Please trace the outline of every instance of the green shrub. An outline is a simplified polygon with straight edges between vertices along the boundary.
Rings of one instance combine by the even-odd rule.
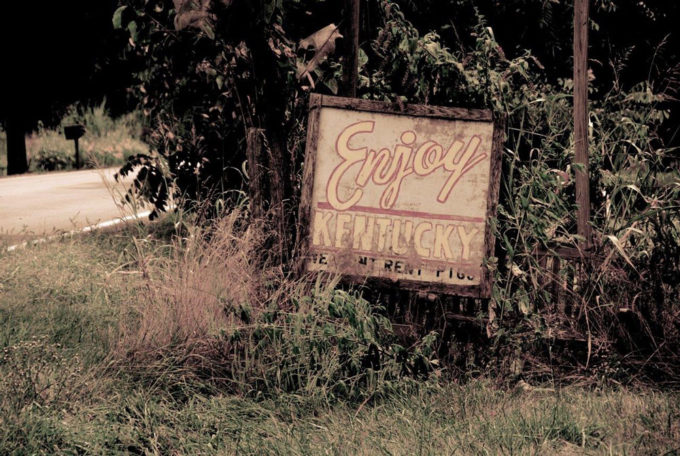
[[[38,170],[45,171],[50,171],[71,169],[75,167],[75,162],[74,153],[63,150],[49,150],[41,148],[32,158],[32,163]]]

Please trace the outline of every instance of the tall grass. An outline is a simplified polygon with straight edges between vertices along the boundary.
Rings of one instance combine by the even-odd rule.
[[[395,342],[390,323],[380,306],[372,305],[355,292],[339,290],[337,280],[295,281],[283,276],[280,268],[261,264],[261,253],[265,237],[259,224],[248,223],[244,211],[234,210],[205,229],[190,225],[168,244],[154,246],[142,240],[136,240],[133,261],[144,282],[137,301],[131,303],[121,327],[121,336],[115,351],[119,362],[152,381],[158,382],[158,372],[167,373],[166,381],[179,385],[192,377],[195,382],[250,396],[270,396],[282,393],[303,394],[324,401],[369,399],[387,392],[398,385],[405,386],[412,375],[432,368],[432,336],[423,339],[408,350]]]
[[[170,357],[166,336],[126,349],[120,342],[120,315],[142,314],[138,303],[150,299],[155,280],[173,280],[190,272],[170,271],[183,248],[173,251],[166,231],[175,231],[172,222],[150,232],[135,228],[66,239],[17,252],[0,252],[0,454],[382,454],[677,454],[680,437],[680,396],[668,391],[568,387],[563,389],[520,387],[508,390],[497,387],[494,379],[457,383],[394,382],[389,394],[367,396],[371,390],[364,385],[362,400],[328,400],[330,387],[324,382],[306,382],[317,391],[252,381],[258,377],[275,381],[275,373],[245,376],[261,393],[249,388],[216,388],[215,371],[201,372],[194,363]],[[250,357],[261,366],[281,367],[283,379],[287,368],[298,365],[301,378],[314,379],[306,352],[294,352],[304,339],[315,340],[322,351],[332,353],[341,338],[329,347],[326,326],[345,328],[346,344],[357,338],[350,320],[367,321],[361,309],[340,319],[341,309],[326,313],[332,288],[320,286],[315,303],[311,302],[316,283],[306,290],[307,302],[281,310],[300,330],[297,336],[281,322],[275,324],[288,344],[270,353],[280,360]],[[242,297],[244,293],[228,276],[216,286],[229,296]],[[276,272],[264,284],[265,298],[280,288]],[[200,279],[210,268],[207,259],[193,283],[204,289]],[[338,301],[356,302],[354,296],[339,292]],[[191,236],[186,226],[180,244],[186,246]],[[295,283],[279,295],[296,296]],[[205,341],[220,334],[209,325]],[[187,260],[176,265],[195,267],[197,262]],[[161,296],[174,300],[182,293],[169,293]],[[134,342],[139,334],[132,332],[124,340]],[[216,266],[213,277],[221,277],[224,271]],[[141,364],[147,367],[141,373],[132,368]],[[267,299],[249,297],[251,301],[267,303]],[[271,340],[259,339],[263,350]],[[231,322],[219,316],[220,326]],[[127,328],[134,328],[134,320],[127,320]],[[309,321],[324,322],[317,329]],[[211,244],[206,236],[198,243]],[[351,376],[340,377],[351,383]]]

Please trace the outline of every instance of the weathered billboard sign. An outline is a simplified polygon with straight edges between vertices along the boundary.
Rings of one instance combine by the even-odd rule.
[[[410,105],[399,106],[388,103],[315,95],[311,99],[301,212],[303,231],[303,261],[306,270],[339,273],[361,281],[368,278],[395,281],[405,288],[431,290],[467,296],[488,297],[490,293],[490,278],[483,260],[493,255],[493,240],[488,224],[489,217],[495,213],[500,167],[500,152],[503,130],[490,111]]]

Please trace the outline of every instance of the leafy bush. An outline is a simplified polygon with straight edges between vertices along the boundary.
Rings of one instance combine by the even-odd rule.
[[[36,154],[30,158],[36,169],[43,171],[50,171],[70,169],[75,168],[75,160],[74,153],[71,151],[40,148]]]

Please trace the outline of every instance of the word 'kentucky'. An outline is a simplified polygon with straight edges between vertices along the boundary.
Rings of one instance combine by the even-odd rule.
[[[453,189],[463,175],[487,158],[487,153],[477,153],[482,140],[479,135],[473,135],[467,143],[455,139],[445,153],[443,146],[429,139],[413,150],[417,135],[412,131],[405,131],[400,135],[401,143],[395,147],[394,153],[385,147],[377,151],[366,147],[351,148],[348,143],[356,135],[374,132],[375,121],[361,121],[346,127],[337,138],[335,148],[337,153],[343,160],[331,173],[326,191],[328,201],[333,208],[340,211],[346,210],[357,204],[362,198],[365,187],[371,179],[376,185],[387,185],[380,198],[380,205],[384,210],[393,207],[398,198],[402,182],[408,175],[428,176],[440,168],[450,173],[437,196],[437,202],[444,203],[448,199]],[[355,188],[350,196],[344,200],[340,197],[339,189],[349,170],[357,164],[361,165],[354,179]]]
[[[375,254],[386,253],[404,256],[414,256],[441,261],[462,260],[469,260],[471,255],[471,244],[476,236],[482,234],[480,229],[470,224],[435,223],[428,221],[415,222],[391,217],[367,216],[351,213],[319,210],[315,212],[313,224],[312,245],[324,248],[345,249],[350,248],[356,251],[371,252]]]

